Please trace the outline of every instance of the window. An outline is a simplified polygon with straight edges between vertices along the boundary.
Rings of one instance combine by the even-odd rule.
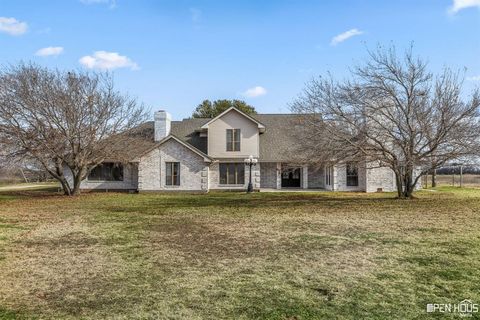
[[[229,185],[243,185],[245,177],[245,165],[242,163],[222,163],[219,165],[220,177],[220,184]]]
[[[169,186],[179,186],[180,184],[180,163],[178,162],[166,162],[166,185]]]
[[[347,163],[346,170],[347,186],[358,186],[358,167],[356,163]]]
[[[226,132],[226,150],[229,151],[240,151],[240,129],[227,129]]]
[[[118,163],[102,163],[91,170],[88,176],[88,181],[123,181],[124,177],[123,169],[123,165]]]
[[[325,184],[327,185],[331,185],[332,183],[333,167],[331,166],[327,166],[325,169]]]

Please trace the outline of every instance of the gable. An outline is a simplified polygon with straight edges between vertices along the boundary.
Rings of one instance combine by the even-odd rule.
[[[217,158],[242,158],[242,159],[251,155],[258,157],[259,143],[259,133],[258,124],[245,117],[233,109],[209,124],[208,131],[208,155]],[[226,133],[228,129],[240,129],[240,151],[227,151],[226,146]]]
[[[206,162],[210,162],[213,160],[209,156],[187,143],[172,135],[170,135],[165,138],[159,142],[155,144],[155,146],[145,152],[136,159],[141,161],[141,157],[147,156],[154,151],[163,148],[168,148],[172,153],[176,153],[172,150],[178,150],[179,155],[180,154],[185,152],[192,153],[201,158]],[[183,157],[179,156],[179,160]]]

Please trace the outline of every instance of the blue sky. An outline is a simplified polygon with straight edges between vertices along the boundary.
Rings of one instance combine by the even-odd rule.
[[[166,109],[177,119],[189,116],[196,105],[205,99],[242,99],[253,105],[262,113],[275,113],[288,112],[288,106],[309,79],[329,71],[341,78],[347,75],[349,67],[365,58],[367,48],[392,44],[401,50],[414,42],[415,53],[429,60],[432,71],[438,71],[444,66],[467,68],[465,86],[467,91],[480,84],[480,0],[328,1],[259,0],[227,1],[199,1],[177,0],[166,1],[140,0],[0,0],[0,64],[13,63],[23,60],[63,69],[82,68],[113,70],[117,87],[144,102],[151,110]]]

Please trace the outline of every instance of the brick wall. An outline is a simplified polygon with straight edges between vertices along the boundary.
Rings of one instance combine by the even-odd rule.
[[[175,140],[172,139],[167,141],[140,159],[138,178],[139,181],[138,186],[139,191],[168,191],[172,190],[199,191],[208,191],[208,165],[201,156],[192,151]],[[180,162],[180,186],[166,186],[166,167],[165,162]]]
[[[359,163],[358,168],[358,186],[347,186],[346,165],[344,162],[335,166],[335,178],[334,183],[335,181],[335,186],[334,191],[366,191],[366,169],[364,164]]]
[[[390,168],[384,167],[378,167],[376,163],[367,163],[366,178],[367,182],[366,185],[366,192],[375,192],[379,189],[390,192],[396,190],[396,184],[394,172]]]

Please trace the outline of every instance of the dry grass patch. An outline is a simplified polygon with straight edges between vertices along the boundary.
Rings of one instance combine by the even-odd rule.
[[[122,319],[168,318],[173,319],[235,319],[400,318],[424,318],[426,302],[457,302],[465,298],[480,302],[480,191],[445,189],[435,193],[422,192],[414,201],[395,200],[388,194],[326,193],[284,193],[260,194],[214,193],[206,195],[139,194],[89,194],[70,199],[46,193],[10,193],[0,196],[0,318],[31,317],[49,318]]]

